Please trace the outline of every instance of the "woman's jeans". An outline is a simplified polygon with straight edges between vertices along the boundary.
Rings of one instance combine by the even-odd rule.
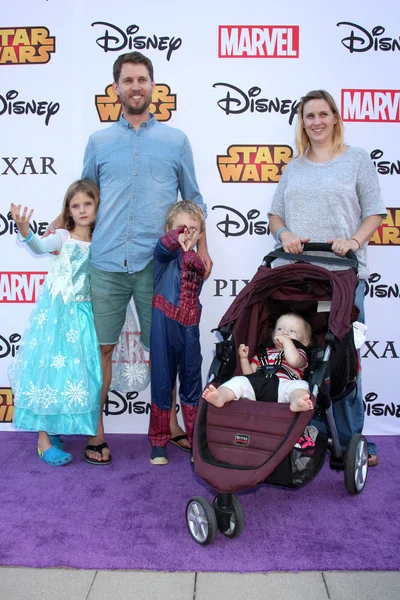
[[[361,367],[357,377],[357,386],[352,390],[339,401],[332,403],[334,418],[341,446],[346,449],[349,442],[353,434],[358,433],[362,433],[364,422],[364,407],[361,380]],[[359,311],[358,321],[365,324],[364,302],[365,280],[360,280],[356,289],[355,298],[355,304]],[[311,422],[321,433],[327,433],[327,423],[325,418],[316,416]],[[376,444],[372,443],[368,443],[368,450],[369,454],[377,454]]]

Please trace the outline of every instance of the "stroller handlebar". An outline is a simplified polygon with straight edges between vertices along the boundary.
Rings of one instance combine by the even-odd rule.
[[[265,256],[262,264],[269,267],[275,259],[280,258],[289,261],[293,261],[303,263],[335,264],[339,266],[351,268],[358,274],[358,262],[356,254],[351,250],[342,258],[336,256],[325,256],[327,257],[299,254],[285,252],[282,248],[278,248]],[[304,252],[325,252],[333,254],[332,248],[331,244],[325,243],[305,243],[303,246]]]

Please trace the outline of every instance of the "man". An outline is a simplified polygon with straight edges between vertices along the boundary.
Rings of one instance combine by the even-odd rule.
[[[206,209],[196,181],[192,151],[188,140],[183,132],[158,122],[149,110],[155,85],[152,62],[140,52],[131,52],[119,56],[113,67],[114,82],[113,89],[120,99],[123,113],[119,121],[108,128],[96,132],[90,136],[85,153],[82,177],[96,182],[100,190],[100,204],[91,249],[91,271],[92,300],[96,327],[101,349],[103,376],[102,402],[97,436],[90,439],[84,458],[92,464],[106,464],[111,462],[110,450],[104,441],[103,408],[111,382],[111,357],[124,323],[127,305],[133,295],[140,324],[143,346],[149,351],[153,285],[153,254],[156,243],[164,232],[168,209],[177,199],[179,190],[183,199],[190,199]],[[212,266],[205,234],[198,243],[198,253],[206,265],[206,277],[210,274]],[[171,433],[179,432],[174,410]]]

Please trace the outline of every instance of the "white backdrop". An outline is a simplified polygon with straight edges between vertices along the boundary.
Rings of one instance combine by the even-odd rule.
[[[208,208],[207,230],[210,253],[214,261],[214,271],[202,290],[203,314],[201,324],[204,378],[212,359],[216,337],[211,331],[274,243],[266,228],[267,214],[281,169],[294,145],[295,114],[299,98],[311,89],[325,88],[335,97],[345,120],[346,143],[365,147],[375,161],[385,203],[391,215],[369,246],[371,277],[366,303],[368,330],[363,352],[363,390],[366,403],[366,434],[400,434],[397,371],[400,343],[397,307],[399,293],[398,270],[400,235],[400,202],[398,197],[400,98],[398,79],[400,51],[399,3],[394,0],[373,4],[357,1],[321,5],[321,1],[275,3],[268,0],[252,5],[233,0],[229,4],[207,1],[191,5],[183,0],[167,3],[156,0],[149,5],[133,4],[127,0],[45,1],[16,0],[3,7],[0,34],[0,408],[0,430],[11,429],[12,399],[7,373],[32,306],[31,302],[48,268],[49,257],[34,257],[17,243],[8,209],[11,201],[35,207],[33,229],[41,232],[59,212],[66,187],[80,176],[84,149],[90,132],[108,126],[106,114],[115,119],[119,109],[107,91],[112,82],[112,65],[119,53],[137,49],[151,57],[159,92],[155,97],[157,117],[185,131],[193,147],[198,181]],[[147,432],[150,390],[120,397],[112,392],[105,422],[107,432]]]

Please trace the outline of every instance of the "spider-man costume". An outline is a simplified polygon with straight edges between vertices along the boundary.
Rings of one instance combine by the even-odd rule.
[[[170,426],[170,417],[172,405],[172,393],[178,373],[180,383],[179,392],[183,417],[188,438],[192,443],[194,421],[198,402],[202,392],[201,369],[202,360],[199,335],[199,323],[202,309],[199,299],[205,272],[205,265],[195,251],[183,252],[178,240],[179,234],[184,232],[185,227],[168,232],[158,241],[154,254],[154,290],[151,331],[151,409],[149,429],[149,438],[152,446],[166,446],[171,437]]]

